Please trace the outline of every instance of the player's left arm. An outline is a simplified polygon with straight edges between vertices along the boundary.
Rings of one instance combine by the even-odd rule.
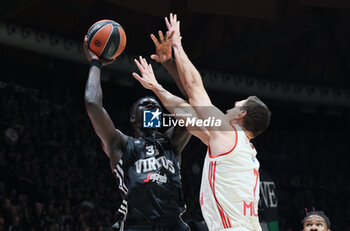
[[[186,120],[186,118],[190,118],[197,117],[195,112],[188,102],[181,98],[172,94],[166,90],[159,84],[155,78],[152,68],[151,64],[147,64],[146,60],[140,56],[139,61],[135,59],[135,64],[136,64],[141,73],[141,77],[137,73],[133,73],[133,76],[141,83],[144,88],[151,90],[155,93],[166,109],[178,119]],[[204,127],[187,126],[187,132],[182,126],[176,126],[167,130],[167,134],[171,139],[173,146],[179,154],[180,154],[184,147],[190,138],[190,133],[201,139],[203,143],[208,144],[209,140],[209,134]]]
[[[162,32],[163,31],[158,31],[159,41],[155,35],[151,34],[150,36],[155,45],[156,53],[151,55],[151,59],[155,60],[157,62],[162,64],[163,66],[173,78],[184,99],[189,99],[180,79],[179,73],[178,73],[175,59],[173,59],[172,54],[172,38],[174,34],[167,31],[165,37]],[[177,152],[178,156],[182,153],[181,152],[187,143],[190,138],[188,131],[182,126],[177,125],[167,129],[166,133],[170,139],[174,148]],[[158,94],[164,95],[164,89],[159,89]],[[178,99],[174,101],[179,101]],[[163,93],[159,93],[159,92],[163,92]],[[176,110],[176,108],[173,109]]]
[[[149,57],[157,62],[162,64],[163,66],[168,72],[172,77],[174,80],[184,99],[189,99],[180,79],[179,73],[178,73],[175,59],[173,59],[172,54],[172,38],[174,34],[174,32],[167,31],[165,37],[162,32],[163,31],[158,31],[159,40],[157,39],[155,35],[151,34],[150,36],[155,46],[155,52],[157,54],[153,54]]]

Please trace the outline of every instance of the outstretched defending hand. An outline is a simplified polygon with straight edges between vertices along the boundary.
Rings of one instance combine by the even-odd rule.
[[[169,21],[167,17],[165,17],[165,22],[169,33],[174,33],[173,37],[172,38],[172,45],[176,45],[181,44],[181,40],[182,38],[180,32],[180,21],[177,20],[177,15],[175,14],[170,13],[169,19]]]
[[[88,43],[87,45],[88,40],[86,35],[84,38],[84,51],[87,59],[90,63],[93,59],[99,60],[101,62],[102,66],[103,66],[113,63],[113,61],[116,59],[110,60],[105,60],[101,59],[94,53],[88,48]]]
[[[167,32],[165,38],[164,37],[162,31],[158,31],[159,39],[159,41],[152,33],[150,36],[155,45],[156,50],[156,54],[152,54],[151,57],[151,59],[155,60],[156,62],[163,63],[171,59],[172,57],[172,47],[171,49],[172,41],[172,37],[174,36],[174,32],[170,33],[169,31]]]
[[[141,56],[139,57],[139,61],[136,59],[134,59],[134,61],[138,68],[141,73],[142,77],[138,75],[138,74],[134,72],[132,73],[133,77],[139,81],[142,85],[145,88],[151,90],[155,89],[159,84],[158,83],[155,77],[151,64],[148,64],[146,60]]]

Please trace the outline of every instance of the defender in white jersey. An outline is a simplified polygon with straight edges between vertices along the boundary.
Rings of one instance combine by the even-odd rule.
[[[209,147],[205,159],[203,167],[200,195],[200,205],[207,224],[210,230],[221,230],[225,229],[234,230],[261,230],[259,223],[257,210],[259,197],[259,163],[256,157],[257,152],[244,132],[238,125],[233,125],[236,135],[236,140],[235,144],[230,151],[214,156],[211,153]]]
[[[257,231],[261,230],[259,223],[257,209],[259,197],[259,163],[256,157],[256,151],[250,140],[262,132],[268,127],[270,119],[270,111],[262,101],[255,96],[251,96],[244,100],[236,102],[234,107],[224,113],[213,105],[204,87],[199,73],[188,58],[181,45],[180,24],[175,15],[170,13],[170,17],[165,19],[168,30],[167,35],[171,34],[171,41],[178,73],[189,99],[189,103],[165,90],[156,80],[151,66],[140,56],[140,62],[136,61],[142,76],[135,73],[132,74],[145,88],[153,91],[167,109],[176,107],[179,114],[185,112],[191,114],[202,121],[213,118],[221,123],[209,123],[186,128],[192,133],[208,146],[208,152],[204,163],[200,199],[203,215],[210,231],[228,230],[235,231]]]
[[[209,118],[215,118],[221,121],[220,126],[205,126],[205,129],[192,134],[198,137],[208,146],[208,150],[203,169],[200,197],[200,202],[203,215],[210,231],[226,230],[245,231],[257,231],[261,230],[259,223],[257,209],[259,197],[259,163],[256,157],[256,151],[250,140],[262,132],[268,127],[270,119],[270,112],[266,105],[259,99],[255,96],[251,96],[244,100],[236,102],[234,108],[227,110],[225,114],[212,104],[210,99],[204,87],[200,74],[188,58],[181,44],[180,23],[177,19],[176,15],[170,14],[170,18],[165,20],[169,31],[174,34],[172,41],[172,45],[179,75],[188,96],[189,102],[199,119],[205,120]]]

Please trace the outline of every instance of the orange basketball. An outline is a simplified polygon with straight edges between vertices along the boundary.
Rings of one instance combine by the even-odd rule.
[[[94,52],[99,58],[106,60],[113,60],[122,53],[125,48],[126,44],[126,35],[124,30],[121,25],[116,22],[112,20],[108,20],[104,19],[106,20],[101,20],[93,24],[89,29],[87,33],[88,42],[88,46],[90,50]]]

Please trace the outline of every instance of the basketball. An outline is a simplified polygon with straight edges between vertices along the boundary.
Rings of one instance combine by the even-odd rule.
[[[106,60],[113,60],[122,53],[126,45],[126,35],[124,30],[121,25],[114,21],[105,19],[106,20],[101,20],[93,24],[89,29],[87,33],[88,42],[88,46],[90,50],[96,54],[100,58]]]

